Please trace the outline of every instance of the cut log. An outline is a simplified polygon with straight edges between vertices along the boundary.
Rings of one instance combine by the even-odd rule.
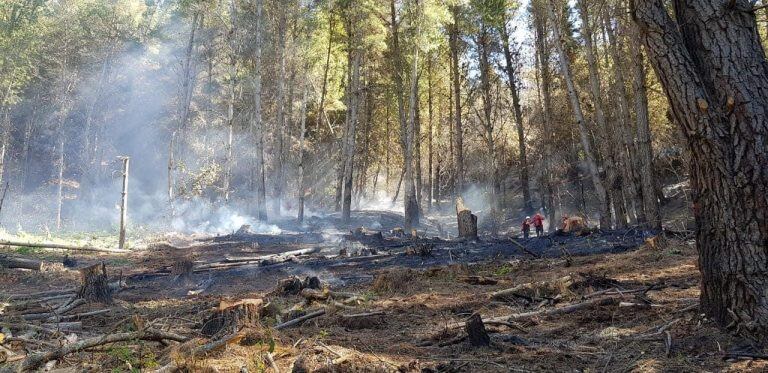
[[[473,276],[462,276],[459,280],[468,284],[475,285],[496,285],[498,282],[498,280],[489,277],[472,275]]]
[[[110,286],[108,277],[104,263],[101,263],[80,269],[81,281],[81,286],[77,294],[78,298],[91,302],[111,303],[113,291]]]
[[[201,334],[207,337],[216,337],[238,332],[244,328],[253,327],[258,326],[260,314],[264,303],[262,299],[245,299],[235,302],[221,301],[219,307],[213,313],[204,323],[201,329]]]
[[[43,270],[44,266],[43,262],[38,260],[15,257],[11,257],[6,255],[0,255],[0,267],[11,269],[27,269],[32,270],[39,271]]]
[[[475,347],[479,347],[486,346],[490,345],[490,338],[485,328],[483,321],[481,317],[478,313],[474,313],[467,321],[465,325],[465,330],[468,336],[469,341],[471,346]]]
[[[108,249],[86,246],[64,245],[66,244],[46,243],[45,242],[39,243],[23,242],[6,240],[0,240],[0,246],[5,246],[28,247],[50,249],[56,249],[76,251],[104,252],[111,253],[129,253],[129,250],[112,249]]]
[[[478,234],[477,227],[477,216],[471,213],[471,211],[464,204],[463,200],[460,196],[456,201],[456,209],[458,225],[458,232],[459,238],[465,238],[472,239],[477,238]]]

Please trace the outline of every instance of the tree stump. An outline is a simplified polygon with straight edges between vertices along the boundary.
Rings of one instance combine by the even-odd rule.
[[[187,284],[191,283],[191,277],[193,272],[194,264],[193,260],[187,259],[182,259],[177,261],[172,264],[171,271],[172,278],[175,283]]]
[[[471,211],[464,204],[463,199],[459,197],[456,202],[456,209],[458,225],[458,232],[460,238],[477,238],[477,216],[471,213]]]
[[[237,332],[244,328],[253,327],[258,326],[261,309],[263,305],[263,299],[245,299],[235,302],[221,301],[219,307],[215,310],[211,316],[206,319],[201,329],[201,334],[207,337],[212,337],[221,336]]]
[[[467,321],[465,325],[465,330],[468,335],[468,338],[471,346],[476,347],[486,346],[490,345],[490,338],[486,330],[483,322],[481,317],[478,313],[474,313]]]
[[[112,291],[109,286],[109,281],[105,265],[106,264],[102,263],[86,267],[79,270],[81,278],[81,286],[78,292],[78,298],[91,302],[112,303]]]

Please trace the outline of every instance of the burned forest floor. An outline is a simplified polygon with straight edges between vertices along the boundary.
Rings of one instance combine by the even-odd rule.
[[[0,268],[0,343],[0,372],[44,369],[49,371],[354,372],[404,372],[547,371],[570,372],[765,371],[768,367],[763,361],[744,358],[742,343],[712,323],[698,309],[698,274],[694,244],[687,235],[643,231],[634,229],[522,239],[501,235],[470,240],[438,238],[444,227],[429,224],[414,237],[392,228],[400,217],[386,212],[356,213],[352,231],[333,217],[311,219],[300,229],[286,222],[280,235],[256,234],[245,227],[231,234],[218,236],[167,234],[146,238],[147,247],[127,254],[1,249],[0,257],[39,260],[43,265],[37,270]]]

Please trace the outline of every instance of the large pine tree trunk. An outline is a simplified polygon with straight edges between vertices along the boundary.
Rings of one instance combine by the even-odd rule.
[[[768,181],[768,120],[765,115],[768,105],[768,66],[758,33],[758,28],[750,1],[692,0],[674,2],[676,21],[671,18],[661,0],[635,1],[633,12],[651,61],[668,97],[675,121],[682,127],[691,151],[691,176],[699,265],[702,274],[701,291],[701,308],[722,325],[735,326],[738,332],[764,343],[768,333]]]
[[[555,41],[554,43],[559,59],[560,67],[566,86],[571,105],[579,128],[580,141],[582,146],[588,171],[595,189],[598,200],[600,215],[600,227],[606,229],[610,229],[610,213],[608,209],[608,198],[607,193],[600,176],[593,151],[590,143],[589,136],[579,97],[572,74],[570,60],[565,50],[558,21],[554,11],[554,6],[551,0],[546,0],[546,10],[550,21],[553,25],[552,30]]]

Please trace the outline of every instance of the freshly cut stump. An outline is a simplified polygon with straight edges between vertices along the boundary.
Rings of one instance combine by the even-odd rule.
[[[101,264],[97,264],[86,267],[79,270],[81,277],[81,286],[78,292],[78,298],[91,302],[112,303],[112,290],[110,289],[108,276],[106,270],[105,264],[102,262]]]
[[[237,332],[245,328],[256,327],[259,323],[260,313],[263,306],[263,299],[244,299],[236,302],[221,301],[219,306],[213,313],[204,323],[201,329],[201,334],[207,337],[221,336]]]
[[[463,200],[460,196],[456,201],[456,207],[459,237],[462,238],[471,238],[469,239],[477,238],[478,234],[477,225],[477,216],[471,213],[471,211],[464,204]]]
[[[490,338],[486,330],[483,322],[481,317],[478,313],[474,313],[467,321],[465,325],[465,330],[468,336],[469,341],[471,346],[475,347],[479,347],[486,346],[490,345]]]

